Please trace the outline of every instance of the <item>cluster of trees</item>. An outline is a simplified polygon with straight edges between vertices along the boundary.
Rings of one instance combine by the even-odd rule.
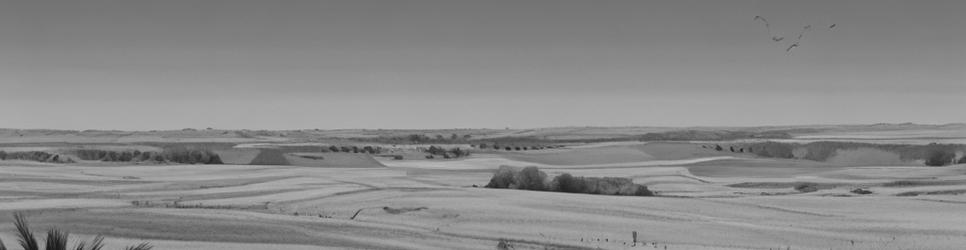
[[[0,151],[0,160],[21,160],[42,162],[57,163],[73,163],[74,161],[68,157],[62,157],[59,155],[41,151],[12,152]]]
[[[446,159],[455,158],[465,157],[470,155],[470,152],[466,150],[462,150],[461,148],[457,147],[452,148],[448,150],[442,147],[431,146],[424,151],[432,156],[440,156]],[[435,158],[433,157],[426,157],[429,158]]]
[[[357,146],[338,146],[332,145],[328,147],[324,147],[320,150],[323,152],[334,152],[357,153],[380,154],[385,150],[381,147],[377,146],[374,147],[372,146],[365,146],[361,147]],[[307,151],[310,152],[312,151]]]
[[[761,157],[778,158],[798,158],[817,161],[825,161],[834,156],[840,150],[847,150],[863,148],[871,148],[896,153],[903,160],[922,160],[927,166],[941,166],[960,163],[966,163],[966,154],[957,159],[957,152],[966,152],[966,145],[945,144],[913,145],[860,143],[854,142],[815,142],[803,144],[774,142],[764,142],[752,143],[735,146],[729,146],[735,153],[734,149],[745,149],[744,152],[753,153]],[[720,145],[716,145],[714,149],[720,151],[724,150]],[[797,150],[800,154],[796,155]]]
[[[501,166],[494,175],[485,187],[490,188],[497,188],[576,193],[611,195],[644,196],[653,196],[654,194],[643,185],[633,183],[631,179],[627,178],[611,177],[575,177],[567,173],[562,174],[555,177],[551,180],[547,180],[547,174],[541,171],[536,167],[526,167],[521,170],[508,166]]]
[[[188,164],[223,164],[219,155],[209,150],[199,149],[192,149],[185,147],[167,147],[161,152],[141,151],[137,150],[129,151],[114,151],[94,149],[83,149],[74,151],[75,156],[83,160],[111,162],[154,162],[159,163],[168,162]]]
[[[762,138],[775,139],[783,139],[792,138],[792,136],[786,132],[782,131],[768,131],[760,132],[738,131],[714,131],[692,130],[684,130],[680,131],[674,131],[655,133],[648,133],[640,137],[640,140],[645,141],[694,141],[698,140],[711,141],[733,140],[744,139]]]

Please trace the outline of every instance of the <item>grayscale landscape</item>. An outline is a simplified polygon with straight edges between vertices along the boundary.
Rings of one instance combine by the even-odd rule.
[[[199,249],[783,249],[847,250],[966,249],[966,87],[966,2],[869,0],[827,1],[635,1],[505,0],[161,1],[105,0],[39,1],[0,0],[0,181],[0,250]]]

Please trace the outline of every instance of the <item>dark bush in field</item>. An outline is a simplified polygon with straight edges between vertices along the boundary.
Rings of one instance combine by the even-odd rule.
[[[652,192],[648,190],[646,186],[633,183],[632,179],[613,177],[574,177],[567,173],[556,176],[552,181],[548,182],[546,174],[535,167],[527,167],[518,171],[515,168],[507,166],[501,166],[494,175],[485,187],[490,188],[499,188],[576,193],[611,195],[646,196],[653,196]]]

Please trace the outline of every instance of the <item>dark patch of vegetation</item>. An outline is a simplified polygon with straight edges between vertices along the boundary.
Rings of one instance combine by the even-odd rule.
[[[804,193],[814,192],[819,190],[819,188],[817,184],[813,183],[800,183],[794,187],[795,190]]]
[[[913,191],[896,194],[896,196],[909,196],[930,195],[955,195],[966,194],[966,190],[941,190],[939,191]]]
[[[291,165],[291,163],[285,158],[284,154],[281,150],[277,149],[270,148],[260,149],[259,153],[250,163],[250,165]]]
[[[296,155],[299,157],[307,159],[318,160],[323,160],[326,159],[322,156],[306,155]]]
[[[654,194],[650,191],[644,185],[636,184],[629,178],[609,177],[575,177],[569,174],[565,173],[555,177],[550,181],[547,180],[547,175],[536,167],[527,167],[520,170],[507,166],[501,166],[494,175],[485,187],[490,188],[520,189],[525,190],[577,193],[611,195],[646,196],[653,196]]]
[[[408,207],[394,208],[386,206],[387,207],[383,207],[384,211],[390,214],[399,214],[409,212],[418,211],[428,209],[428,207]]]
[[[337,152],[352,153],[380,154],[384,152],[384,148],[377,146],[369,146],[369,145],[360,147],[358,146],[339,146],[331,145],[327,147],[300,147],[296,148],[288,147],[281,148],[286,152],[332,152],[339,153]]]
[[[104,237],[100,235],[95,236],[89,245],[86,241],[80,241],[73,248],[68,248],[69,237],[69,233],[56,228],[52,228],[48,230],[45,242],[45,250],[65,250],[69,249],[84,250],[100,250],[104,248]],[[18,212],[14,214],[14,223],[17,230],[18,243],[25,250],[39,250],[40,248],[37,240],[33,233],[29,228],[29,224],[23,214]],[[127,250],[149,250],[154,247],[146,242],[136,245],[128,246],[123,249]],[[2,241],[0,241],[0,250],[7,250]]]
[[[194,149],[182,146],[180,147],[170,147],[164,148],[161,154],[165,161],[178,163],[191,164],[223,164],[223,163],[219,155],[207,149]]]
[[[792,188],[800,192],[813,192],[818,190],[835,188],[844,184],[826,183],[798,182],[744,182],[742,183],[730,184],[725,186],[737,188],[749,188],[772,189],[777,189]]]
[[[856,194],[864,195],[868,194],[872,194],[873,192],[867,189],[861,188],[857,188],[852,190],[849,192]]]

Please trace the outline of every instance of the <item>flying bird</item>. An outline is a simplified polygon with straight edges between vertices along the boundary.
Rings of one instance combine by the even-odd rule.
[[[772,39],[775,42],[779,42],[785,39],[783,38],[785,37],[779,36],[773,36]]]
[[[833,24],[828,27],[829,31],[830,30],[834,29],[837,25],[838,24]]]
[[[804,37],[805,33],[811,29],[811,25],[807,25],[803,27],[803,29],[799,35],[797,39],[796,43],[802,39]]]
[[[789,54],[790,54],[792,50],[800,46],[799,45],[797,42],[792,44],[786,49],[786,53]]]
[[[766,31],[771,35],[770,26],[767,20],[764,18],[760,16],[755,16],[754,19],[755,21],[759,21],[759,20],[763,23],[766,28]]]

